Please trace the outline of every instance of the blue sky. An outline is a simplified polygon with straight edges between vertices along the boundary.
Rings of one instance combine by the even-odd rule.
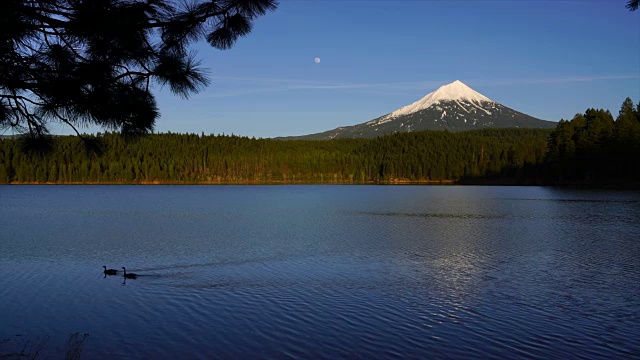
[[[636,104],[640,99],[640,11],[630,13],[624,6],[627,0],[530,0],[472,1],[282,0],[278,10],[258,20],[251,34],[241,39],[231,50],[219,51],[203,43],[195,46],[213,81],[208,88],[186,100],[170,95],[165,89],[157,92],[161,115],[155,131],[221,133],[265,137],[307,134],[365,122],[413,102],[440,86],[459,79],[477,91],[502,104],[539,118],[556,121],[569,118],[589,107],[606,108],[616,115],[623,100],[630,95]],[[315,56],[321,58],[319,65],[314,62]]]

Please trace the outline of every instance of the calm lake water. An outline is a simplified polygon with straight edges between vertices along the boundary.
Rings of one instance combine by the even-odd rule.
[[[574,190],[530,187],[393,186],[0,186],[0,356],[41,349],[39,358],[63,359],[70,334],[89,333],[81,355],[85,359],[266,358],[461,358],[640,358],[640,192],[624,191]],[[123,281],[122,276],[103,277],[102,265],[138,273],[138,279]]]

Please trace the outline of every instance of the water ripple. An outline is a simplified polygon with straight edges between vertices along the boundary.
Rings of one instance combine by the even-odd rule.
[[[577,192],[540,188],[414,187],[94,187],[0,188],[12,196],[3,197],[0,212],[0,275],[0,313],[0,357],[29,341],[50,337],[42,358],[59,358],[70,333],[91,333],[82,357],[151,359],[270,358],[334,359],[425,358],[493,359],[516,358],[635,358],[640,352],[640,261],[640,197],[634,192]],[[122,276],[102,276],[101,264],[123,265],[140,277],[124,281]],[[33,203],[34,190],[42,201]]]

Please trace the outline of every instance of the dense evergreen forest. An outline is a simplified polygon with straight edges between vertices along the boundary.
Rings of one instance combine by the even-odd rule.
[[[570,121],[561,120],[549,138],[547,154],[545,160],[548,172],[547,177],[550,182],[557,184],[585,184],[640,185],[640,102],[636,107],[629,97],[624,102],[615,121],[610,111],[589,109],[583,114],[578,114]]]
[[[568,121],[561,120],[555,130],[535,129],[490,129],[453,133],[445,131],[429,131],[397,134],[371,139],[347,139],[324,141],[288,141],[219,135],[175,134],[156,134],[130,139],[115,133],[99,134],[82,139],[76,136],[56,137],[50,152],[25,151],[24,140],[4,138],[0,143],[0,183],[213,183],[372,183],[457,181],[463,183],[537,184],[590,183],[598,184],[617,183],[640,183],[640,103],[637,107],[627,98],[616,121],[609,111],[590,109]],[[87,140],[95,146],[87,147]]]
[[[544,157],[549,130],[515,129],[500,129],[454,133],[435,131],[399,134],[372,139],[348,139],[325,141],[286,141],[229,136],[208,136],[192,134],[155,134],[131,140],[114,133],[99,134],[91,139],[99,144],[98,151],[88,151],[82,139],[74,136],[57,137],[51,153],[42,154],[24,151],[21,140],[7,139],[0,141],[0,182],[39,183],[267,183],[275,182],[362,183],[374,182],[455,180],[468,176],[479,177],[500,172],[504,169],[539,163]]]

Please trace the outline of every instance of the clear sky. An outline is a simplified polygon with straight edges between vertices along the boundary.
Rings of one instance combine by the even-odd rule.
[[[216,50],[203,43],[195,46],[212,79],[212,85],[187,101],[171,95],[165,90],[157,92],[161,116],[155,131],[220,133],[262,137],[302,135],[365,122],[413,102],[439,87],[458,79],[482,94],[506,106],[542,119],[557,121],[592,107],[610,109],[615,116],[627,95],[637,103],[640,99],[640,11],[630,12],[625,8],[626,0],[503,0],[393,1],[371,0],[281,0],[279,8],[256,22],[253,32],[227,51]],[[313,62],[315,57],[322,58],[320,63]]]

